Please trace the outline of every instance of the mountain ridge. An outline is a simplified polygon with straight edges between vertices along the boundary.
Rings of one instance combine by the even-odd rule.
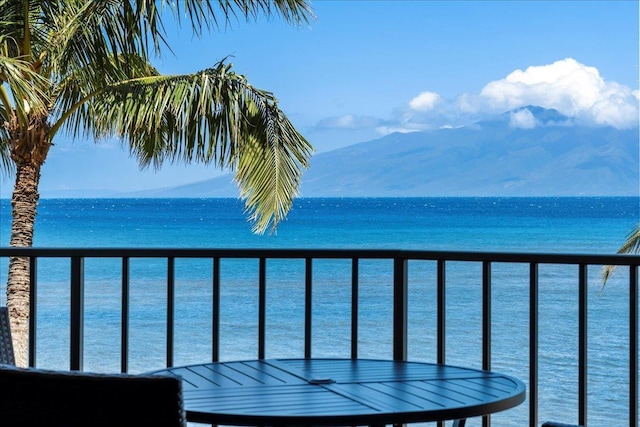
[[[510,196],[639,196],[639,144],[638,129],[620,130],[609,127],[589,127],[574,122],[556,111],[529,105],[464,127],[439,129],[409,133],[393,133],[378,139],[355,144],[312,156],[309,169],[303,173],[300,189],[300,197],[371,197]],[[179,186],[144,191],[112,194],[111,197],[238,197],[238,187],[228,174],[207,180]]]

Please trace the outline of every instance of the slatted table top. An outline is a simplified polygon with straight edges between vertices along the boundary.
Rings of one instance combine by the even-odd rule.
[[[498,373],[453,366],[426,363],[368,359],[272,359],[210,363],[164,369],[154,373],[175,375],[182,378],[187,419],[194,422],[230,425],[306,426],[353,425],[375,425],[461,419],[484,415],[512,408],[524,401],[526,393],[524,384],[518,379]]]

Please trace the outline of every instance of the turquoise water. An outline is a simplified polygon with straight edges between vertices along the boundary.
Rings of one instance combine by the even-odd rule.
[[[298,199],[287,219],[279,227],[276,235],[255,236],[243,214],[243,203],[234,199],[46,199],[41,201],[36,225],[34,246],[47,247],[145,246],[160,247],[318,247],[474,250],[608,253],[616,250],[640,217],[638,198],[458,198],[314,199]],[[0,199],[0,243],[8,245],[10,230],[10,208],[8,199]]]
[[[214,248],[380,248],[433,250],[574,253],[614,253],[640,219],[638,198],[376,198],[368,199],[300,199],[274,235],[254,236],[239,201],[232,199],[42,199],[37,219],[34,247],[191,247]],[[625,271],[619,271],[602,292],[597,268],[589,272],[589,296],[590,426],[628,425],[626,398],[628,390],[628,294]],[[540,266],[540,419],[577,420],[577,356],[577,270],[560,266]],[[492,272],[494,323],[492,357],[493,367],[528,381],[528,265],[495,265]],[[117,370],[119,366],[119,262],[111,260],[86,261],[85,370]],[[142,371],[164,366],[166,282],[163,261],[132,260],[131,371]],[[194,363],[210,359],[211,271],[210,261],[177,260],[176,331],[176,364]],[[257,264],[236,259],[222,264],[221,359],[252,358],[257,355]],[[267,326],[267,357],[301,356],[303,350],[304,262],[268,261]],[[349,357],[350,263],[327,260],[314,263],[314,356]],[[480,265],[453,262],[448,268],[447,362],[481,367]],[[68,290],[65,280],[69,263],[54,259],[39,261],[39,283],[38,366],[56,368],[67,367]],[[361,294],[359,352],[362,357],[391,357],[391,264],[387,261],[363,261],[360,268]],[[412,359],[435,361],[435,265],[425,262],[410,265],[409,355]],[[526,425],[528,404],[493,417],[495,426]],[[9,243],[10,221],[9,200],[0,200],[0,241],[3,246]],[[0,283],[6,283],[6,260],[0,260]]]

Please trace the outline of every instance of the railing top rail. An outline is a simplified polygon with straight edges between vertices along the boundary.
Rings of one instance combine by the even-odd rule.
[[[331,249],[315,248],[297,249],[275,248],[256,248],[248,249],[226,248],[68,248],[9,247],[0,247],[0,257],[78,257],[107,258],[111,257],[152,258],[165,258],[169,257],[182,258],[273,258],[302,259],[306,258],[329,259],[389,259],[467,261],[486,261],[511,263],[589,264],[640,266],[640,255],[616,254],[589,254],[490,252],[377,249]]]

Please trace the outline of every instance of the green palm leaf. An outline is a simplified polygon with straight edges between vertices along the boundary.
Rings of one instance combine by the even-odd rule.
[[[640,253],[640,224],[638,224],[627,236],[625,243],[620,247],[617,253],[622,254],[635,254]],[[613,265],[603,266],[601,273],[602,281],[602,285],[604,286],[613,273],[617,266]]]
[[[119,137],[143,167],[160,167],[165,161],[209,164],[236,171],[235,176],[257,232],[263,232],[276,226],[284,217],[296,195],[303,169],[307,167],[312,148],[308,141],[297,131],[279,108],[276,99],[271,93],[254,88],[244,78],[231,70],[231,65],[221,62],[216,66],[191,75],[169,76],[151,75],[109,85],[92,96],[67,123],[73,132],[91,132],[94,139]]]
[[[0,118],[8,122],[13,111],[17,115],[17,119],[24,125],[29,122],[27,116],[29,112],[36,112],[46,109],[46,103],[45,96],[40,87],[46,84],[46,80],[33,70],[30,62],[26,61],[22,58],[15,58],[8,55],[8,51],[13,42],[0,35],[0,103],[3,107],[0,111]]]

